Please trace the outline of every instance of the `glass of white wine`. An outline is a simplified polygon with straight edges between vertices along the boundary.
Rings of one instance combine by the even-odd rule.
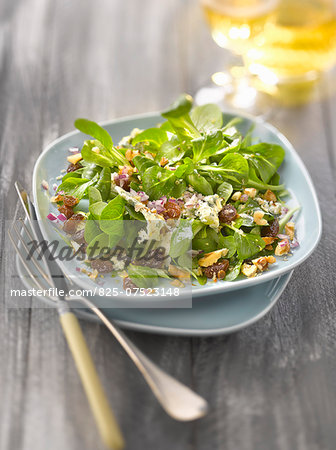
[[[236,61],[241,61],[240,65],[232,64],[229,70],[212,74],[213,87],[203,88],[196,94],[196,100],[199,104],[214,101],[236,108],[248,110],[255,113],[262,112],[271,99],[275,98],[286,104],[296,104],[306,102],[314,86],[322,73],[336,64],[336,0],[200,0],[214,40],[218,45],[230,51]]]

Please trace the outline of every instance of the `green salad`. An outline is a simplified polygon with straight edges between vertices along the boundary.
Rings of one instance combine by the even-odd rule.
[[[182,286],[188,278],[194,283],[205,284],[209,279],[215,282],[219,280],[232,281],[239,277],[253,277],[268,269],[271,264],[276,263],[276,256],[287,256],[298,244],[292,216],[298,208],[289,209],[284,201],[289,194],[281,180],[278,171],[285,157],[285,149],[274,143],[256,142],[251,129],[243,136],[239,131],[239,117],[223,124],[223,115],[219,107],[213,104],[193,107],[192,97],[183,93],[171,107],[161,113],[163,120],[157,126],[143,130],[134,129],[117,144],[104,128],[87,119],[76,119],[75,127],[92,138],[84,141],[82,148],[71,148],[67,159],[70,164],[51,200],[59,210],[57,218],[52,212],[48,219],[60,222],[71,243],[87,256],[88,275],[92,278],[118,274],[124,278],[124,288],[151,287],[147,279],[170,279],[175,286]],[[151,263],[138,257],[126,262],[108,252],[103,257],[97,250],[97,242],[106,248],[112,249],[132,233],[124,230],[129,220],[140,224],[135,233],[140,242],[151,236],[159,241],[153,230],[156,226],[157,235],[165,235],[164,227],[170,230],[166,257],[160,262],[156,257]],[[83,211],[82,201],[85,197],[89,202],[89,211]]]

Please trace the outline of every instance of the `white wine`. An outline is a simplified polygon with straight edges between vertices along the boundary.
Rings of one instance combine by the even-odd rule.
[[[251,72],[258,75],[265,80],[269,80],[273,83],[303,78],[310,74],[319,73],[333,66],[336,62],[336,17],[334,0],[202,0],[202,5],[214,39],[217,44],[227,48],[243,56],[246,66]]]
[[[245,61],[249,70],[257,74],[271,72],[281,81],[288,79],[300,79],[310,74],[321,72],[330,68],[336,63],[336,16],[331,0],[282,0],[276,10],[268,18],[261,33],[254,37],[250,47],[245,54]]]
[[[205,15],[210,27],[213,39],[220,47],[227,48],[241,55],[245,53],[250,48],[252,40],[262,31],[268,18],[277,5],[278,0],[201,0]]]

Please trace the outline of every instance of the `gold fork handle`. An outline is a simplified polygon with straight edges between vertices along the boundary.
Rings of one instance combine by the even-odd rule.
[[[60,321],[79,374],[90,405],[103,441],[107,447],[114,450],[118,450],[124,448],[124,441],[119,427],[109,405],[108,401],[97,373],[91,356],[81,329],[77,318],[72,312],[65,312],[60,315]]]

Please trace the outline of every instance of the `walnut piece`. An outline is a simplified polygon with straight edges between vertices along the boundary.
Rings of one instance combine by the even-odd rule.
[[[231,198],[234,201],[238,201],[241,197],[242,193],[239,191],[238,191],[234,193]]]
[[[264,200],[276,202],[277,200],[277,198],[273,191],[272,191],[268,189],[263,196],[263,198]]]
[[[295,226],[294,222],[288,222],[285,226],[285,231],[287,235],[288,235],[291,241],[294,239],[295,231]]]
[[[275,255],[278,256],[284,255],[289,253],[290,251],[290,245],[288,239],[282,239],[278,244],[275,250]]]
[[[249,197],[254,198],[256,196],[257,190],[254,188],[245,188],[244,190],[244,194],[247,194]]]
[[[266,237],[262,237],[262,238],[264,241],[266,245],[269,245],[273,243],[275,239],[275,237],[274,237],[264,236]]]
[[[75,165],[76,164],[82,159],[82,157],[81,153],[76,153],[78,154],[71,155],[67,157],[68,162],[70,162],[70,163]]]
[[[257,225],[262,226],[264,226],[268,224],[267,220],[263,219],[264,215],[264,212],[260,211],[256,211],[253,216],[254,221]]]
[[[243,265],[242,263],[241,272],[242,274],[249,278],[255,277],[257,273],[257,268],[255,265],[251,264],[244,263]]]
[[[173,265],[169,265],[168,270],[169,274],[176,278],[180,279],[181,280],[190,278],[190,273],[185,270],[179,268]]]
[[[212,265],[218,261],[221,258],[226,256],[228,252],[228,249],[224,248],[216,251],[214,251],[204,255],[198,262],[200,267],[208,267]]]

